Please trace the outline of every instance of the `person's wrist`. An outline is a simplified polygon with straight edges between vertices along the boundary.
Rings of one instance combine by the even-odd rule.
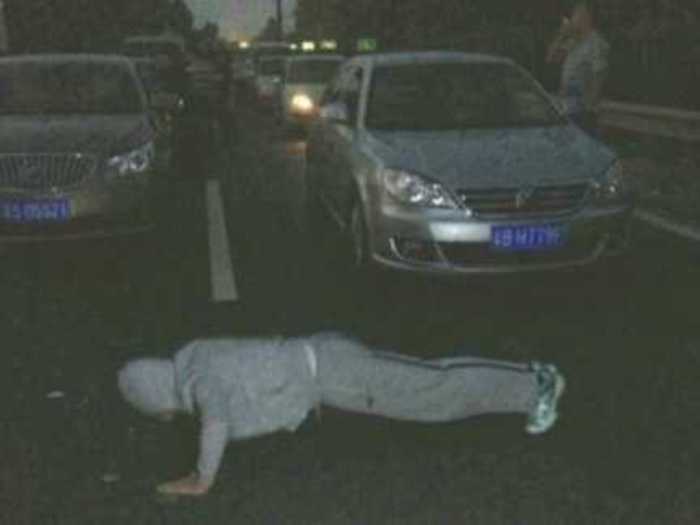
[[[193,477],[199,485],[208,488],[213,484],[213,478],[206,476],[202,475],[199,471],[195,471],[192,475]]]

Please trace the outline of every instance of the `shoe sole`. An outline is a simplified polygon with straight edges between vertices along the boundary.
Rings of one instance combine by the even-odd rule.
[[[558,407],[560,399],[566,391],[566,381],[561,374],[557,373],[556,377],[554,398],[553,401],[554,408],[550,421],[549,421],[541,427],[537,428],[526,426],[526,432],[531,435],[540,435],[549,431],[556,423],[558,419]]]

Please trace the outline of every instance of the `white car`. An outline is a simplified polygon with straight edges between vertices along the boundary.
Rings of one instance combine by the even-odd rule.
[[[345,61],[345,57],[338,55],[317,55],[313,56],[299,56],[288,59],[285,70],[281,92],[282,99],[280,105],[281,112],[280,119],[282,123],[288,126],[298,125],[305,126],[309,124],[317,114],[320,101],[327,84],[336,72],[339,66]]]

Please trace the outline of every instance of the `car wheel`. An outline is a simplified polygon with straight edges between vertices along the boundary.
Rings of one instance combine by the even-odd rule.
[[[353,204],[348,226],[349,264],[347,258],[342,267],[349,269],[349,281],[350,301],[360,301],[357,305],[357,309],[363,309],[362,303],[368,299],[380,301],[386,299],[387,295],[393,293],[386,275],[372,263],[367,226],[361,201],[357,198]]]

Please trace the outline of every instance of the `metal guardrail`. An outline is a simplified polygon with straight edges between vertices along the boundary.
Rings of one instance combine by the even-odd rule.
[[[618,102],[606,100],[601,104],[600,123],[603,127],[653,136],[665,137],[690,142],[700,142],[700,112]]]

